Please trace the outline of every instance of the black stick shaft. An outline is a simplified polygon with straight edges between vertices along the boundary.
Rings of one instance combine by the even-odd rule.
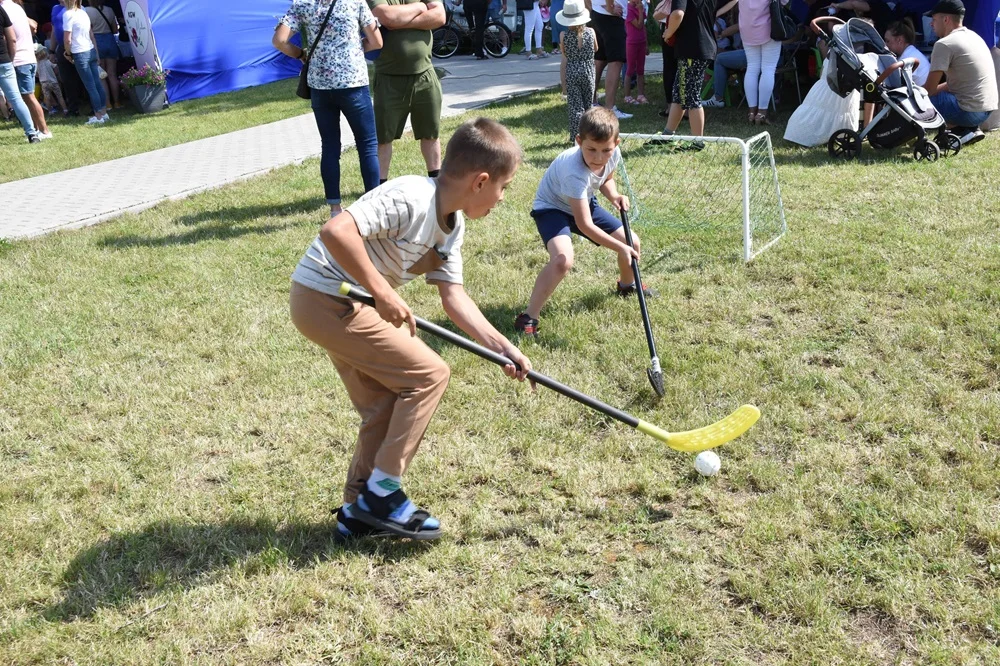
[[[546,387],[619,421],[633,427],[638,427],[640,420],[629,414],[591,397],[536,371],[529,371],[528,378],[536,383]],[[506,357],[439,326],[418,317],[414,316],[417,328],[447,341],[465,350],[473,353],[500,366],[518,365]],[[341,292],[353,299],[373,307],[375,306],[375,299],[370,295],[351,285],[348,290]]]
[[[650,321],[648,314],[640,271],[637,258],[632,257],[631,263],[636,283],[636,287],[647,343],[651,357],[656,358],[657,354]],[[627,211],[620,209],[620,214],[624,229],[627,244],[633,248],[633,239],[628,219]]]

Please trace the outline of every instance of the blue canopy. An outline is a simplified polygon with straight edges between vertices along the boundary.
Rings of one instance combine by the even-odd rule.
[[[297,76],[302,63],[277,51],[270,42],[276,25],[291,4],[291,0],[212,0],[148,0],[150,19],[162,65],[168,72],[167,84],[170,100],[174,102],[226,92]]]

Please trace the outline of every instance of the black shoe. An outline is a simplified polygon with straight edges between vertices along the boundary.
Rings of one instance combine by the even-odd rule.
[[[515,320],[514,327],[516,332],[535,337],[538,335],[539,329],[539,321],[530,317],[526,312],[522,312]]]
[[[985,135],[982,131],[975,127],[971,128],[954,128],[953,132],[957,134],[960,138],[960,142],[963,146],[974,144],[984,139]]]
[[[487,60],[489,59],[488,56],[484,55],[478,55],[474,57],[477,59],[475,60]]]
[[[624,287],[619,280],[616,284],[616,295],[621,298],[628,298],[636,293],[636,287],[634,283]],[[647,298],[655,298],[659,296],[658,292],[650,288],[645,284],[643,284],[643,295]]]
[[[669,115],[669,109],[663,109],[658,111],[658,116],[662,118],[667,118]]]
[[[28,138],[28,143],[31,144],[37,144],[41,142],[41,140],[36,134]]]
[[[417,507],[406,524],[397,523],[390,517],[411,502],[401,488],[384,497],[372,493],[366,486],[359,495],[351,510],[358,519],[375,528],[386,530],[396,536],[418,540],[432,540],[440,538],[442,534],[439,521],[426,511]]]

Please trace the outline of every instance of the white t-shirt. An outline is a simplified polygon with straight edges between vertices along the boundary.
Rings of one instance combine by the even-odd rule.
[[[12,63],[16,67],[26,65],[35,64],[34,43],[27,15],[21,7],[11,0],[5,0],[1,5],[12,22],[16,38],[16,51]]]
[[[546,171],[539,185],[533,204],[533,210],[556,209],[572,215],[570,201],[576,199],[590,200],[605,182],[613,176],[621,158],[620,150],[616,148],[610,159],[600,174],[595,173],[585,164],[580,146],[574,146],[556,157]]]
[[[918,85],[923,86],[926,82],[930,69],[930,63],[926,56],[921,51],[911,44],[901,54],[900,59],[911,58],[916,58],[919,64],[913,72],[912,77],[913,81]]]
[[[353,216],[368,256],[374,266],[394,289],[423,274],[428,282],[444,282],[458,284],[463,283],[461,247],[464,236],[464,215],[459,211],[446,220],[439,217],[436,179],[418,176],[404,176],[393,180],[367,193],[346,210]],[[341,282],[359,283],[336,262],[318,236],[311,244],[292,275],[292,281],[320,292],[338,296]]]
[[[86,53],[95,47],[90,38],[91,25],[90,18],[84,10],[80,9],[68,10],[64,13],[64,31],[69,32],[71,36],[70,45],[70,52],[73,54]]]

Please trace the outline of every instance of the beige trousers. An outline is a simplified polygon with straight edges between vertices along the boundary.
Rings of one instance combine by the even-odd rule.
[[[304,336],[326,350],[344,383],[350,398],[362,420],[344,491],[344,502],[353,502],[375,466],[389,474],[400,476],[405,472],[419,445],[448,384],[450,369],[442,359],[417,337],[411,337],[408,327],[396,328],[382,319],[374,308],[342,300],[293,282],[289,299],[292,322]]]

